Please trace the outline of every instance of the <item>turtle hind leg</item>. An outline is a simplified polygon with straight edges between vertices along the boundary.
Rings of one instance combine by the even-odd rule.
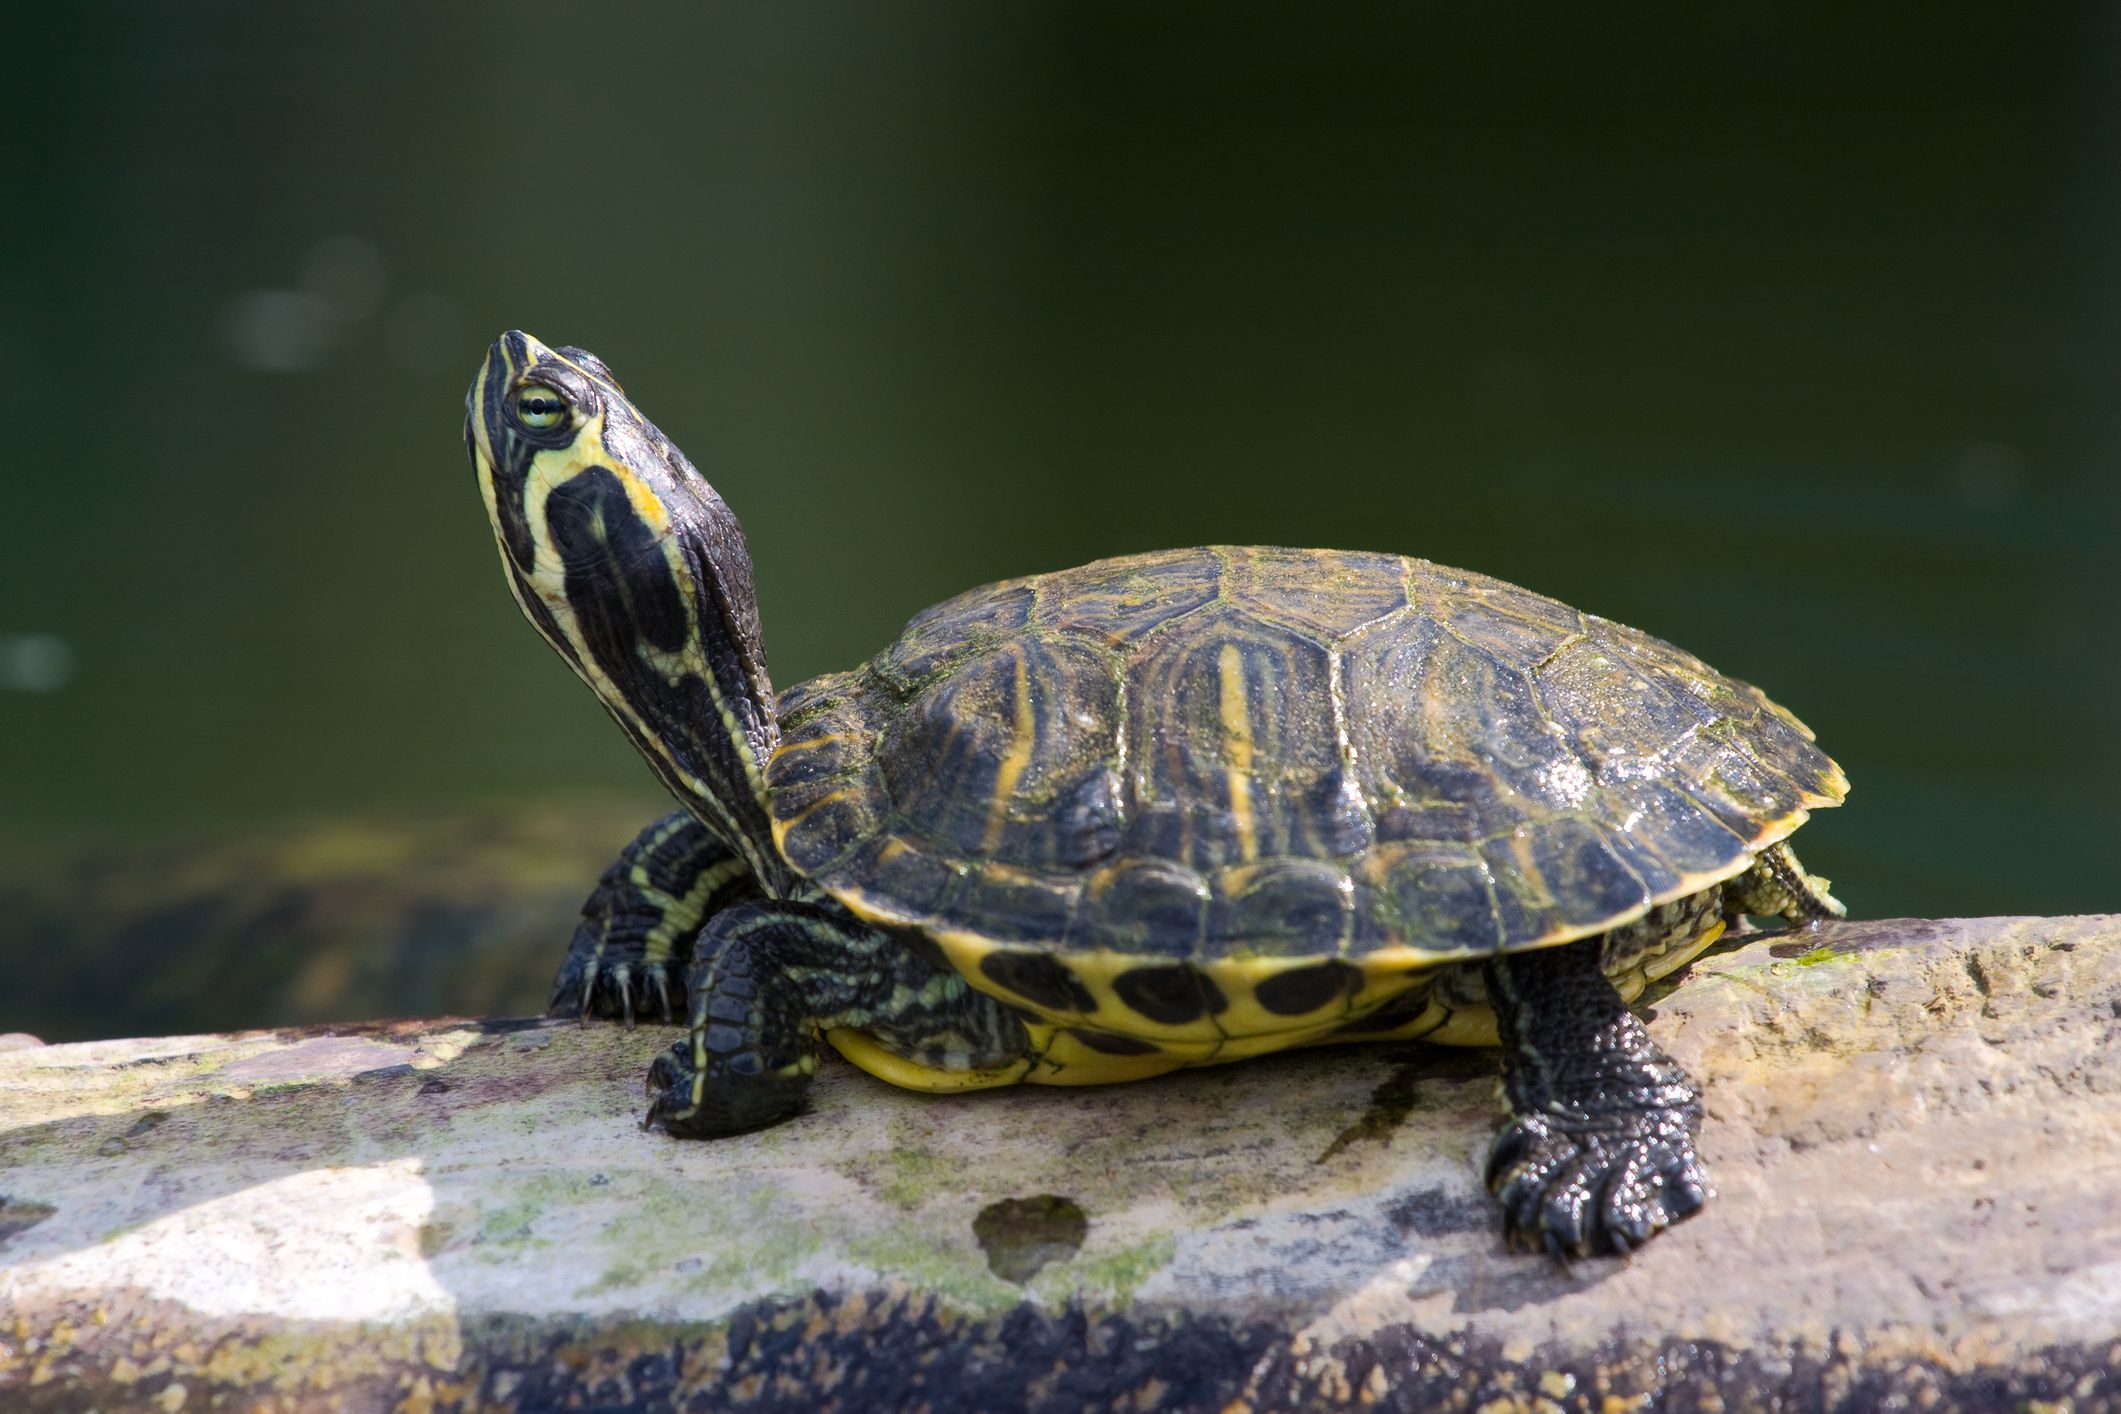
[[[699,936],[689,980],[691,1033],[657,1058],[647,1075],[651,1104],[646,1123],[685,1138],[715,1137],[764,1128],[800,1112],[816,1068],[818,1033],[843,1028],[869,1034],[890,1053],[937,1070],[975,1070],[1001,1066],[1026,1054],[1029,1038],[1017,1013],[889,934],[861,923],[837,908],[775,900],[747,903],[715,915]]]
[[[1751,869],[1724,884],[1723,913],[1732,919],[1742,915],[1780,918],[1796,928],[1829,918],[1846,917],[1846,907],[1830,893],[1831,880],[1807,873],[1786,842],[1779,842],[1760,852]]]
[[[654,1013],[666,1021],[676,1020],[695,937],[708,916],[760,894],[756,880],[741,858],[688,812],[679,811],[651,823],[620,853],[584,904],[572,942],[552,984],[547,1014],[622,1019],[630,1025],[639,1013]]]
[[[1711,1193],[1694,1143],[1703,1114],[1700,1093],[1680,1066],[1656,1046],[1605,975],[1602,964],[1603,938],[1495,957],[1486,964],[1486,980],[1504,1051],[1504,1087],[1511,1115],[1491,1153],[1485,1178],[1503,1208],[1505,1235],[1511,1245],[1545,1250],[1556,1256],[1625,1254],[1662,1229],[1698,1211]]]

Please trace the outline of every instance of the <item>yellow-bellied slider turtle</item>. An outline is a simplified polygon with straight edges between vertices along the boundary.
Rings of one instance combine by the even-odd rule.
[[[932,1090],[1122,1080],[1321,1042],[1418,1038],[1503,1046],[1510,1117],[1488,1165],[1510,1238],[1558,1252],[1624,1251],[1703,1203],[1699,1093],[1622,1000],[1697,954],[1739,913],[1808,921],[1841,909],[1782,843],[1813,808],[1841,801],[1846,779],[1792,715],[1664,642],[1496,580],[1392,555],[1224,546],[1128,557],[979,588],[927,611],[870,664],[774,695],[767,676],[747,548],[735,516],[593,356],[510,333],[494,344],[470,393],[467,439],[510,583],[525,614],[597,694],[685,809],[648,827],[600,882],[555,984],[555,1009],[630,1016],[684,978],[691,1031],[650,1069],[651,1120],[676,1136],[733,1135],[800,1111],[821,1033],[857,1065],[894,1084]]]

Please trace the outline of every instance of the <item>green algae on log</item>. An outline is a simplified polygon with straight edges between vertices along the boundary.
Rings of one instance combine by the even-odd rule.
[[[692,1145],[638,1132],[640,1071],[666,1029],[448,1020],[47,1047],[0,1053],[0,1401],[10,1408],[238,1404],[334,1407],[749,1405],[768,1408],[1291,1407],[1331,1400],[1586,1408],[1643,1397],[1799,1408],[1900,1395],[1950,1404],[2121,1406],[2121,919],[1840,923],[1794,939],[1753,938],[1705,960],[1653,1010],[1652,1030],[1709,1091],[1705,1145],[1720,1199],[1631,1260],[1555,1265],[1502,1251],[1478,1169],[1496,1120],[1492,1056],[1409,1047],[1315,1051],[1111,1089],[928,1097],[897,1092],[830,1060],[811,1114],[759,1135]],[[995,1216],[1059,1214],[1040,1263],[992,1264]]]

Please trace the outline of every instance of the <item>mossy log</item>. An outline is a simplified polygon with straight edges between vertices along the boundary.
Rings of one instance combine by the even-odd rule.
[[[709,1144],[640,1133],[642,1071],[670,1030],[551,1022],[441,1020],[27,1048],[0,1052],[0,1400],[8,1408],[402,1407],[1135,1408],[1427,1407],[1537,1409],[1870,1407],[1890,1394],[1969,1407],[2121,1408],[2121,917],[1848,923],[1743,941],[1704,960],[1651,1008],[1653,1034],[1705,1084],[1715,1203],[1632,1258],[1560,1264],[1504,1251],[1478,1174],[1498,1116],[1495,1056],[1420,1047],[1321,1050],[1102,1090],[1014,1090],[940,1099],[895,1091],[828,1058],[811,1112],[779,1129]]]

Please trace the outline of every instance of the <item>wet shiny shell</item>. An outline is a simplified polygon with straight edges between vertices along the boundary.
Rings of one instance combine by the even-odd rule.
[[[863,917],[916,930],[977,984],[1059,1024],[1087,1021],[1118,1036],[1200,1044],[1357,1013],[1442,963],[1588,937],[1728,878],[1847,787],[1802,723],[1760,693],[1660,640],[1494,579],[1394,555],[1211,547],[1124,558],[979,588],[922,613],[888,651],[856,671],[819,678],[782,696],[783,742],[769,769],[775,830],[788,861]]]

